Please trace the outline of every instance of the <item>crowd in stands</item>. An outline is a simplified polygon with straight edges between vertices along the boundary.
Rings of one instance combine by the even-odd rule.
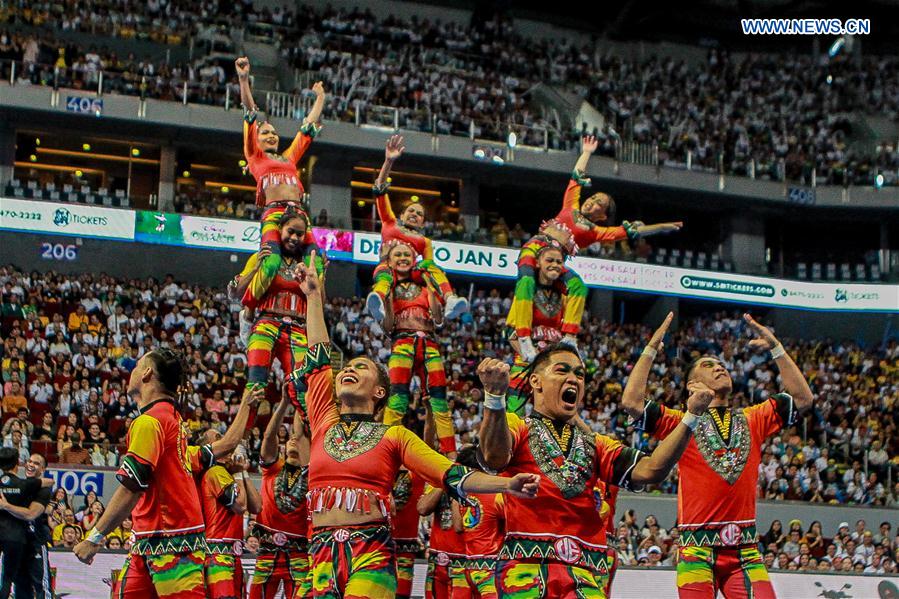
[[[3,444],[18,448],[23,462],[39,444],[53,463],[116,467],[126,429],[136,414],[136,406],[124,391],[129,373],[143,353],[159,345],[181,349],[189,359],[189,387],[182,410],[192,434],[213,427],[223,431],[237,409],[247,372],[245,351],[236,334],[236,306],[220,290],[190,285],[166,276],[162,281],[117,279],[101,274],[68,276],[52,273],[26,273],[7,265],[0,269],[0,362],[2,369]],[[813,410],[798,424],[765,443],[759,475],[759,498],[899,507],[899,483],[895,474],[899,453],[895,416],[899,398],[899,344],[865,348],[853,343],[823,339],[785,342],[809,381],[816,398]],[[697,352],[721,355],[734,380],[734,404],[747,405],[766,399],[778,386],[778,376],[768,360],[747,350],[743,321],[738,316],[721,313],[682,322],[665,342],[665,354],[654,364],[647,395],[670,406],[682,402],[683,364]],[[591,428],[647,450],[655,444],[632,425],[618,405],[627,376],[652,330],[640,324],[618,324],[591,318],[585,322],[581,343],[589,378],[582,416]],[[839,570],[881,574],[896,572],[897,542],[888,522],[872,535],[863,523],[825,538],[818,522],[806,527],[796,519],[785,528],[776,523],[761,542],[769,568],[789,570]],[[504,318],[512,299],[495,289],[476,291],[471,312],[460,325],[439,331],[448,373],[448,395],[460,443],[473,440],[480,421],[481,394],[474,371],[479,360],[486,356],[512,358],[504,333]],[[366,353],[386,363],[391,344],[375,321],[363,314],[361,299],[332,298],[326,308],[334,344],[348,356]],[[635,513],[622,513],[615,543],[624,564],[651,567],[673,563],[679,536],[674,522],[666,531],[651,515],[639,526]],[[93,494],[72,498],[59,488],[50,509],[54,546],[68,548],[79,541],[105,507]],[[252,466],[258,464],[261,435],[277,396],[277,380],[284,376],[276,364],[271,396],[262,402],[245,440]],[[106,541],[110,549],[129,548],[129,520]],[[677,471],[651,492],[676,493]],[[423,425],[424,410],[412,411],[407,424],[415,430]],[[414,389],[414,406],[420,406],[420,389]],[[248,538],[249,552],[259,540]]]
[[[785,528],[781,520],[774,520],[768,531],[760,535],[760,547],[766,567],[770,570],[794,571],[849,572],[856,574],[896,574],[899,557],[899,535],[894,534],[892,522],[881,522],[877,530],[860,518],[852,530],[847,522],[841,522],[836,530],[824,531],[820,521],[813,521],[807,526],[798,518],[790,521]],[[680,534],[675,522],[666,530],[653,514],[647,515],[641,524],[634,510],[629,510],[620,515],[617,525],[617,536],[608,540],[616,549],[620,564],[643,567],[676,566]]]
[[[146,11],[129,11],[129,0],[98,3],[66,2],[59,11],[54,3],[5,13],[6,22],[54,26],[62,30],[115,31],[126,36],[146,30],[148,38],[174,43],[205,28],[214,30],[256,23],[268,24],[286,62],[325,81],[329,94],[324,117],[352,121],[361,110],[363,120],[394,119],[378,113],[378,107],[397,108],[400,128],[505,141],[513,129],[522,144],[569,150],[577,145],[581,125],[566,126],[558,114],[534,109],[527,92],[541,82],[572,91],[590,101],[604,116],[607,124],[599,131],[601,154],[615,155],[615,144],[622,139],[658,145],[661,163],[682,168],[689,152],[693,168],[775,179],[810,180],[813,168],[819,184],[870,184],[882,173],[885,185],[897,182],[899,149],[885,144],[865,151],[853,149],[855,114],[899,116],[899,81],[896,60],[874,56],[822,58],[793,54],[736,55],[713,49],[701,65],[668,57],[629,61],[612,54],[597,41],[580,45],[564,38],[534,39],[518,34],[510,17],[500,14],[478,15],[469,25],[412,17],[409,21],[357,9],[254,9],[251,2],[239,3],[224,15],[214,2],[152,1]],[[99,70],[109,71],[110,91],[183,101],[183,83],[189,82],[189,102],[223,105],[226,85],[234,86],[233,74],[218,66],[199,72],[192,66],[162,64],[59,44],[49,33],[40,39],[6,34],[0,40],[0,57],[19,59],[30,65],[20,76],[33,83],[53,84],[54,65],[63,66],[64,85],[90,85]]]
[[[116,451],[136,410],[125,391],[128,375],[142,354],[156,346],[177,347],[187,355],[190,369],[185,417],[193,432],[212,427],[224,429],[237,408],[247,373],[247,356],[236,334],[236,305],[229,302],[222,289],[205,288],[172,280],[118,280],[100,273],[71,276],[20,272],[9,265],[0,270],[2,333],[2,398],[4,443],[21,448],[24,457],[33,441],[49,441],[53,458],[70,463],[108,465],[116,463]],[[894,417],[899,400],[899,344],[864,348],[854,343],[822,339],[791,342],[788,347],[807,376],[817,399],[813,409],[802,422],[766,443],[759,479],[759,497],[829,503],[899,505],[899,481],[891,468],[899,464],[899,438]],[[669,406],[681,403],[684,362],[695,352],[713,352],[721,356],[733,376],[735,405],[748,405],[763,400],[777,388],[777,373],[766,359],[749,352],[741,318],[718,314],[683,322],[666,342],[666,359],[655,362],[647,394]],[[652,442],[630,424],[618,403],[629,372],[651,330],[644,326],[589,319],[585,322],[580,344],[590,378],[582,416],[595,430],[622,438],[639,447],[652,447]],[[478,291],[472,299],[472,312],[461,325],[444,328],[440,333],[448,375],[448,391],[461,441],[470,441],[479,424],[480,392],[476,385],[475,366],[484,355],[512,359],[504,334],[504,319],[512,299],[495,289]],[[327,308],[335,343],[349,356],[367,353],[386,363],[391,344],[377,323],[362,313],[361,299],[332,298]],[[271,402],[263,402],[250,436],[250,458],[255,458]],[[678,481],[676,473],[657,490],[674,493]]]

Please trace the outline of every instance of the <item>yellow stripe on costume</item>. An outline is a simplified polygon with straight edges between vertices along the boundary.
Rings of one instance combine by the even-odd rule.
[[[164,443],[164,435],[160,422],[154,417],[148,414],[142,414],[132,423],[129,432],[129,442],[127,453],[131,454],[146,462],[155,468],[161,454]]]

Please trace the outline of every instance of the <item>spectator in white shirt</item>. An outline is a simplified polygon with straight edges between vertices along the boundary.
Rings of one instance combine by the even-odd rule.
[[[30,401],[40,403],[45,405],[50,403],[54,396],[54,390],[52,385],[46,379],[45,374],[39,373],[35,381],[29,388],[29,395]]]

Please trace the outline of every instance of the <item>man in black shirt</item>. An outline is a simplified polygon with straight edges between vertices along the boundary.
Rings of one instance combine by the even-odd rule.
[[[0,566],[0,599],[9,599],[12,583],[18,578],[22,556],[25,554],[28,542],[28,532],[26,522],[14,516],[7,510],[6,506],[29,507],[41,488],[41,481],[33,478],[22,479],[16,475],[18,464],[18,451],[11,448],[0,448],[0,504],[3,508],[0,512],[0,529],[3,533],[0,537],[0,552],[2,559]]]
[[[46,508],[52,498],[52,487],[44,483],[28,507],[14,506],[0,499],[0,508],[26,523],[28,531],[27,536],[28,542],[19,567],[19,576],[15,581],[16,599],[52,599],[47,546],[51,539],[51,534],[46,513]],[[42,481],[46,463],[45,458],[39,454],[32,454],[25,464],[26,478]]]

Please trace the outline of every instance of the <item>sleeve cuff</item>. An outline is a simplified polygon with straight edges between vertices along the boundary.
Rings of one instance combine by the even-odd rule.
[[[238,495],[237,485],[235,483],[231,483],[224,488],[218,498],[220,504],[227,508],[231,508],[236,502]]]
[[[133,492],[137,492],[146,490],[152,477],[152,468],[132,455],[126,455],[123,459],[120,469],[116,472],[116,477],[119,482],[128,489]]]
[[[314,139],[321,131],[321,127],[315,123],[307,122],[302,125],[299,130],[302,133]]]
[[[623,221],[622,226],[627,234],[627,238],[632,241],[640,238],[641,236],[639,231],[639,227],[643,224],[638,221],[631,222],[629,221]]]
[[[385,182],[383,185],[379,186],[375,183],[372,187],[372,194],[376,197],[381,196],[386,194],[390,186],[390,182]]]
[[[631,478],[634,468],[640,460],[646,457],[646,454],[633,448],[623,447],[618,457],[615,460],[614,469],[616,481],[615,485],[626,490],[638,492],[643,490],[642,486],[635,488],[632,482]]]
[[[469,505],[470,503],[463,489],[464,481],[475,471],[459,464],[454,464],[444,473],[444,487],[449,497],[465,505]]]
[[[244,120],[249,124],[253,124],[257,120],[258,112],[256,109],[251,109],[244,107]]]
[[[571,172],[571,179],[575,182],[582,187],[589,187],[593,184],[590,178],[586,176],[586,173],[576,169]]]

